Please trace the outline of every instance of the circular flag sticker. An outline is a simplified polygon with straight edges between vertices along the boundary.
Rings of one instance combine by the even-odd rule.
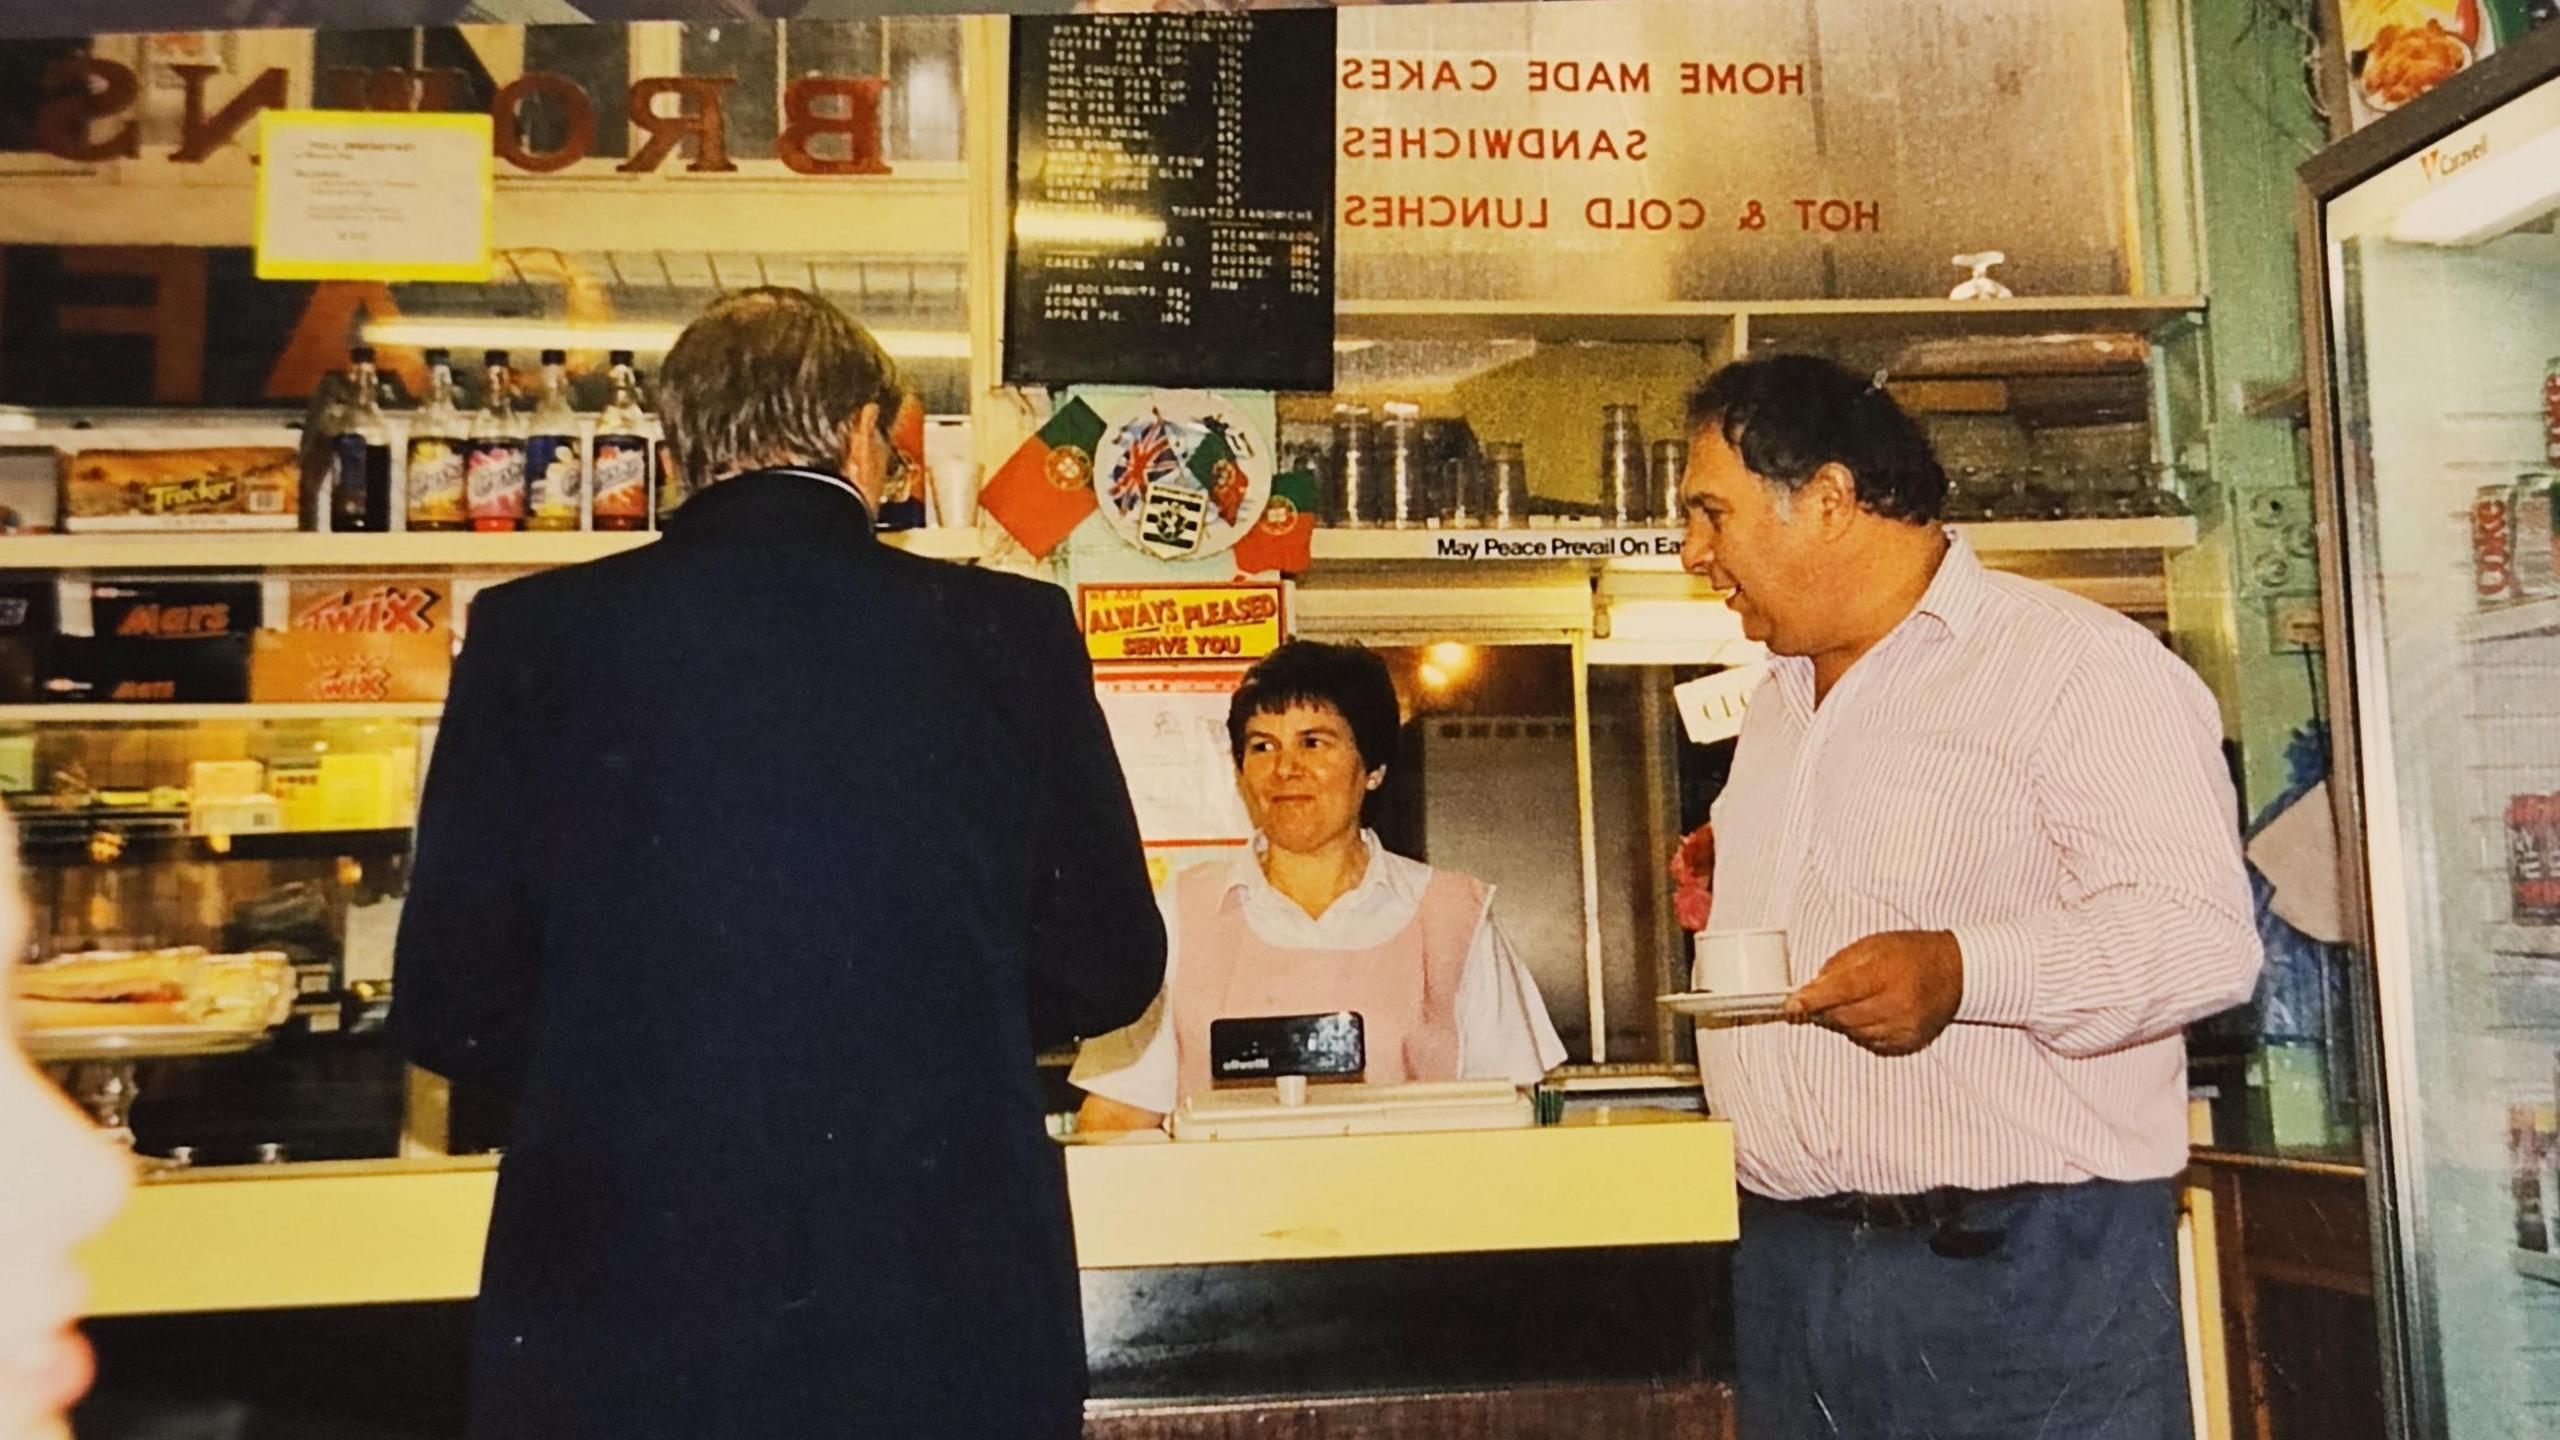
[[[1094,485],[1105,520],[1128,542],[1149,553],[1171,559],[1195,558],[1225,551],[1253,529],[1270,495],[1272,472],[1269,444],[1237,404],[1206,391],[1155,391],[1107,429],[1095,456]]]

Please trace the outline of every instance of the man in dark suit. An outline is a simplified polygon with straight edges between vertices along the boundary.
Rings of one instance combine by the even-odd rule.
[[[1054,586],[907,555],[875,541],[872,520],[892,459],[879,422],[900,400],[887,358],[860,327],[807,293],[765,288],[722,299],[686,330],[661,371],[668,457],[693,492],[653,546],[489,589],[474,604],[425,792],[412,885],[399,936],[393,1031],[422,1067],[516,1097],[478,1309],[471,1416],[477,1439],[1075,1436],[1086,1379],[1077,1282],[1061,1158],[1044,1130],[1034,1051],[1134,1020],[1159,989],[1165,944],[1129,805],[1069,606]]]

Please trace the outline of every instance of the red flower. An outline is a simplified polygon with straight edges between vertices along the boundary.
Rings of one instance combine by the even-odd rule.
[[[1674,908],[1679,923],[1685,931],[1695,932],[1705,930],[1711,910],[1711,892],[1714,863],[1714,842],[1710,825],[1702,825],[1681,840],[1670,858],[1669,872],[1674,884]]]

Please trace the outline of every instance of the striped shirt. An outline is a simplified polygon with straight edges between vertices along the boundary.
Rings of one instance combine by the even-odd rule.
[[[1917,1055],[1881,1058],[1814,1024],[1761,1023],[1700,1030],[1699,1053],[1708,1100],[1735,1124],[1741,1182],[1772,1199],[2169,1176],[2187,1161],[2184,1025],[2247,998],[2261,962],[2215,701],[2197,677],[2137,623],[2052,587],[1985,569],[1959,536],[1917,606],[1816,704],[1809,660],[1778,656],[1748,708],[1728,784],[1715,804],[1714,928],[1783,928],[1795,985],[1857,938],[1892,930],[1950,930],[1963,954],[1963,998],[1954,1023]]]

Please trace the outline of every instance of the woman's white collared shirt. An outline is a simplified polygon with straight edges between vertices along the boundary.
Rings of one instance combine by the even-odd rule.
[[[1254,936],[1267,945],[1288,949],[1355,950],[1383,945],[1413,922],[1434,872],[1432,866],[1386,851],[1374,831],[1361,831],[1370,859],[1361,881],[1316,917],[1272,887],[1258,859],[1267,841],[1257,835],[1252,848],[1223,863],[1230,868],[1223,894],[1240,897],[1239,913]],[[1567,1056],[1531,974],[1502,934],[1488,906],[1470,942],[1456,998],[1460,1076],[1532,1084]],[[1085,1041],[1070,1076],[1072,1083],[1093,1094],[1151,1112],[1168,1114],[1176,1102],[1179,1068],[1167,997],[1177,982],[1182,930],[1175,884],[1169,881],[1156,891],[1168,939],[1165,987],[1144,1015],[1123,1029]]]

